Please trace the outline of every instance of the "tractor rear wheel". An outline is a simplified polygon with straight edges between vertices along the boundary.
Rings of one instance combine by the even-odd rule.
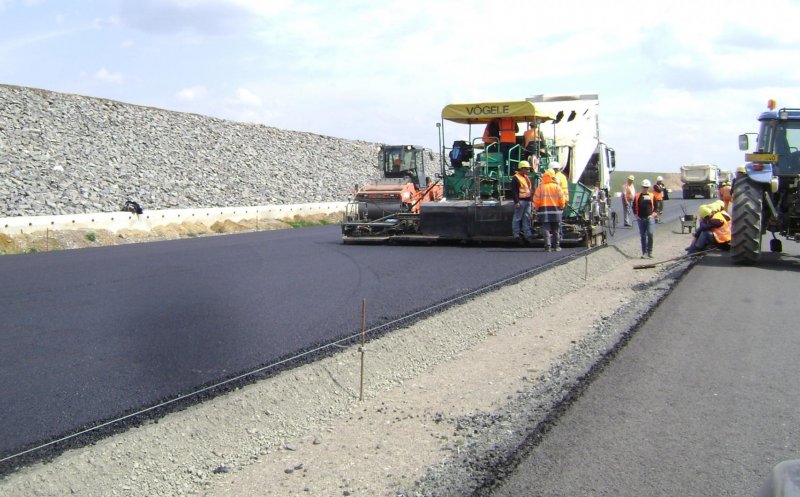
[[[735,189],[733,193],[733,212],[731,250],[731,257],[734,262],[742,264],[755,264],[759,258],[761,246],[761,232],[763,201],[763,187],[748,178],[740,178],[735,183]]]

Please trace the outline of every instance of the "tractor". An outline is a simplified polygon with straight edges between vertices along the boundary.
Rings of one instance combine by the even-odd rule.
[[[782,241],[775,236],[780,235],[790,240],[800,241],[800,148],[800,108],[783,108],[776,110],[775,100],[769,100],[768,110],[759,116],[760,128],[753,151],[745,154],[745,174],[738,173],[733,182],[731,258],[734,262],[742,264],[755,264],[760,258],[762,234],[771,233],[770,252],[782,252]],[[739,135],[739,149],[745,151],[751,151],[750,133]]]

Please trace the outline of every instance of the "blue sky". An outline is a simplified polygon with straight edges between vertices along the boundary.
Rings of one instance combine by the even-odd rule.
[[[394,144],[409,143],[437,148],[436,123],[445,104],[488,101],[520,100],[533,95],[600,94],[601,138],[616,149],[620,170],[677,171],[682,163],[711,162],[732,169],[743,162],[736,135],[757,130],[756,118],[771,97],[781,105],[800,107],[800,33],[791,23],[800,18],[800,1],[598,1],[424,0],[387,1],[217,0],[0,0],[0,83],[33,87],[352,139]]]

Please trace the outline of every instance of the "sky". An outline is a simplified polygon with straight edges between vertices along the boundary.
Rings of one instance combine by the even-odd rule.
[[[743,152],[738,150],[737,135],[758,130],[757,118],[771,98],[781,106],[800,108],[800,31],[792,26],[800,17],[800,0],[726,1],[561,0],[554,2],[530,0],[262,0],[0,0],[0,84],[33,87],[355,140],[392,144],[415,144],[437,149],[441,109],[448,104],[521,100],[536,95],[599,94],[600,138],[616,150],[618,170],[677,172],[684,163],[714,163],[730,170],[743,163]],[[446,144],[468,137],[447,135]]]

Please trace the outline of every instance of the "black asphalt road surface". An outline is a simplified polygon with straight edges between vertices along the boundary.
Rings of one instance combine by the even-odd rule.
[[[526,496],[731,496],[754,497],[774,465],[783,460],[800,458],[800,398],[797,387],[800,376],[800,336],[797,323],[797,298],[800,287],[800,245],[784,241],[784,255],[764,253],[760,267],[732,266],[727,255],[707,256],[687,275],[608,366],[535,447],[524,458],[511,476],[489,496],[495,497]]]
[[[347,336],[359,333],[362,299],[366,298],[369,328],[575,252],[543,253],[540,249],[488,246],[386,246],[342,245],[338,226],[241,234],[119,246],[0,257],[0,334],[3,344],[0,350],[0,459],[61,436],[179,396]],[[681,214],[677,200],[665,204],[672,219]],[[637,235],[635,229],[618,229],[616,239]],[[693,210],[701,202],[690,201]]]

